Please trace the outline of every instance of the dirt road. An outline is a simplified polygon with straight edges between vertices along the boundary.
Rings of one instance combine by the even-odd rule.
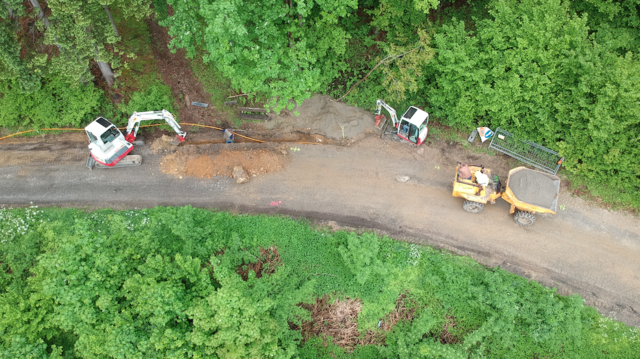
[[[549,286],[556,286],[561,294],[579,294],[604,314],[611,315],[629,324],[640,326],[640,220],[632,216],[592,207],[563,192],[559,202],[565,209],[555,216],[542,217],[530,228],[519,227],[511,218],[508,203],[500,200],[494,205],[487,205],[481,214],[470,214],[462,210],[462,200],[451,196],[451,183],[456,160],[492,165],[497,174],[506,175],[508,165],[491,156],[470,153],[445,144],[424,147],[420,150],[401,143],[368,135],[351,146],[284,144],[187,145],[179,150],[187,153],[215,155],[223,149],[241,150],[264,148],[282,152],[286,147],[286,161],[283,170],[253,177],[248,184],[237,184],[228,177],[203,178],[165,174],[159,169],[165,153],[153,154],[149,145],[134,150],[145,158],[141,167],[90,171],[84,167],[86,143],[69,140],[61,143],[0,144],[0,205],[23,205],[31,202],[41,205],[60,205],[92,208],[104,206],[119,208],[147,207],[159,205],[190,205],[249,213],[281,214],[308,217],[344,226],[372,228],[396,237],[444,248],[462,255],[468,255],[488,266],[501,266],[505,269]],[[407,182],[398,182],[399,175],[410,177]]]

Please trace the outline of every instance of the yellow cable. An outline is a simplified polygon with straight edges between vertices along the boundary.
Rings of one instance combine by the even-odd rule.
[[[52,128],[50,129],[42,129],[36,130],[36,129],[24,131],[13,134],[0,138],[2,140],[15,136],[36,131],[84,131],[84,129],[70,128]],[[199,124],[187,123],[179,123],[179,125],[185,125],[201,127],[214,129],[222,131],[223,129],[218,127]],[[236,133],[234,135],[254,141],[259,143],[263,143],[266,141],[256,139]],[[167,124],[152,124],[140,126],[140,128],[158,126],[165,125]],[[294,142],[292,143],[307,144],[311,144],[318,145],[322,143],[300,142]],[[119,129],[125,129],[128,127],[119,127]]]

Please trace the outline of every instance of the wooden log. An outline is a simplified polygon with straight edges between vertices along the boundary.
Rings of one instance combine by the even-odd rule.
[[[263,108],[242,107],[241,107],[237,107],[240,112],[254,112],[263,113],[267,113],[267,109]]]

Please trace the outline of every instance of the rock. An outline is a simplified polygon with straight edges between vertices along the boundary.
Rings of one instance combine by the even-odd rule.
[[[358,120],[353,120],[355,121],[352,121],[348,124],[353,127],[357,127],[358,125]]]
[[[402,183],[406,183],[411,178],[408,176],[403,176],[397,175],[395,178],[396,181]]]
[[[280,150],[280,151],[283,155],[287,155],[289,153],[285,150]]]
[[[421,147],[421,148],[417,150],[417,154],[419,155],[423,155],[424,153],[424,147]]]
[[[236,183],[241,184],[241,183],[245,183],[249,181],[249,178],[242,166],[235,166],[233,170],[233,174],[232,175],[235,180],[236,178]]]

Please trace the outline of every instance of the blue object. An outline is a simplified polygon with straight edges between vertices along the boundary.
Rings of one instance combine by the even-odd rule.
[[[234,143],[234,137],[233,133],[229,130],[228,129],[224,129],[223,131],[224,137],[226,141],[227,145],[229,143]]]

